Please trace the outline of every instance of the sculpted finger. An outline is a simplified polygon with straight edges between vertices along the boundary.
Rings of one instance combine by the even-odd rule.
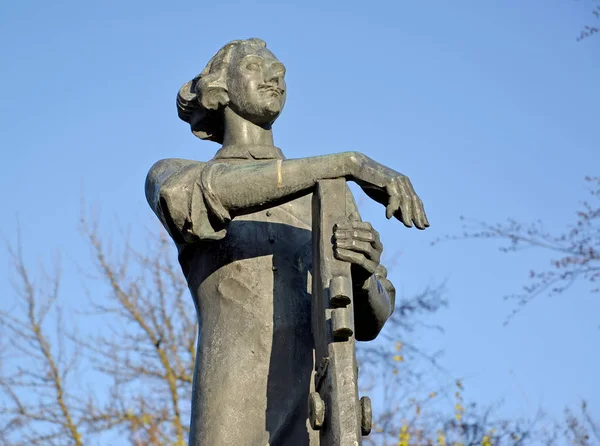
[[[409,198],[405,196],[400,202],[400,220],[406,227],[410,228],[413,226],[412,221],[412,211]]]
[[[397,212],[400,206],[399,198],[395,197],[390,197],[388,204],[386,208],[386,217],[387,219],[391,219]]]
[[[334,239],[337,240],[352,239],[371,243],[375,243],[377,240],[374,234],[370,231],[358,230],[348,229],[350,230],[339,230],[334,233]]]
[[[360,253],[364,255],[369,259],[379,263],[380,257],[380,252],[374,249],[371,243],[355,240],[345,239],[347,240],[339,240],[335,242],[334,248],[354,251]]]
[[[391,219],[397,212],[400,206],[400,192],[396,181],[392,181],[387,187],[386,185],[386,191],[389,197],[388,202],[386,209],[386,218]]]
[[[347,221],[340,223],[336,223],[333,228],[334,232],[345,231],[350,230],[352,227],[351,222],[348,222]]]
[[[423,217],[424,218],[425,226],[428,227],[430,226],[430,224],[427,217],[426,213],[424,209],[424,206],[421,200],[420,202],[420,206]]]
[[[424,229],[430,226],[430,225],[425,212],[423,203],[421,199],[417,196],[415,194],[414,198],[414,202],[415,212],[418,214],[423,227],[419,229]]]
[[[415,191],[413,186],[409,178],[405,176],[405,181],[406,189],[408,193],[412,198],[413,208],[413,220],[416,226],[420,229],[424,229],[429,227],[429,222],[426,216],[424,208],[422,201],[418,196]]]
[[[371,223],[367,222],[360,222],[360,228],[373,234],[373,239],[375,240],[379,240],[379,235],[378,231],[374,228],[373,227]]]
[[[353,251],[339,248],[334,250],[334,255],[337,259],[361,266],[367,271],[372,274],[373,274],[377,267],[377,263],[373,261],[366,258],[363,254]]]
[[[406,176],[400,182],[401,201],[400,202],[401,216],[401,220],[404,225],[409,228],[413,226],[413,216],[412,203],[411,198],[414,193],[410,181]]]
[[[355,221],[349,221],[341,223],[335,225],[333,229],[344,230],[355,230],[372,231],[374,230],[372,226],[369,222]]]
[[[406,185],[407,191],[413,195],[416,195],[414,188],[410,179],[411,178],[409,178],[405,176],[403,179],[404,179],[404,184]]]
[[[413,195],[411,200],[412,204],[413,220],[417,228],[423,230],[426,228],[425,219],[424,215],[422,211],[422,205],[420,202],[421,200],[415,195]]]
[[[371,224],[372,223],[360,221],[353,221],[352,223],[351,221],[352,228],[357,229],[368,231],[372,231],[374,230]]]
[[[377,250],[380,254],[383,250],[383,246],[380,240],[380,238],[378,232],[375,232],[374,235],[374,240],[372,241],[372,245],[376,251]]]
[[[383,250],[383,246],[380,240],[380,236],[378,231],[374,229],[372,229],[371,233],[373,238],[371,242],[371,243],[375,250],[377,250],[380,254]]]

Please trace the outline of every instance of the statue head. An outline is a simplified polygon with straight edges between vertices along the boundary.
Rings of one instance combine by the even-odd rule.
[[[202,73],[184,85],[179,91],[177,98],[178,116],[190,124],[192,131],[197,137],[223,143],[224,122],[223,110],[228,107],[243,118],[257,125],[265,127],[271,125],[282,111],[285,101],[285,67],[266,47],[266,43],[259,39],[254,38],[246,40],[236,40],[227,44],[211,59]]]

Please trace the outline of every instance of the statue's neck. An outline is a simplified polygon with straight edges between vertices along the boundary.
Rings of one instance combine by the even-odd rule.
[[[224,111],[224,130],[223,147],[216,153],[215,158],[269,159],[285,159],[280,149],[274,146],[271,125],[265,126],[260,126],[253,123],[242,117],[230,108],[226,107]]]
[[[248,148],[257,146],[268,147],[274,147],[271,125],[263,126],[257,125],[240,116],[230,108],[226,107],[224,111],[224,128],[223,149],[232,146],[240,148]]]

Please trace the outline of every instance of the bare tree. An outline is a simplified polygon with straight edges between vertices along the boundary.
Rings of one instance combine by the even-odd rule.
[[[509,218],[505,223],[488,223],[476,220],[471,220],[461,217],[465,222],[463,235],[445,237],[452,240],[472,239],[495,239],[507,243],[500,247],[501,252],[510,253],[535,248],[545,251],[549,254],[549,267],[540,271],[530,270],[528,274],[529,279],[522,292],[504,297],[516,301],[516,306],[506,323],[521,309],[539,295],[554,295],[561,294],[576,282],[588,282],[591,293],[598,293],[600,289],[598,285],[600,278],[600,177],[586,177],[585,181],[589,184],[590,199],[582,203],[573,223],[557,234],[545,230],[542,220],[527,225]]]
[[[19,236],[16,246],[7,246],[15,269],[15,279],[13,285],[16,299],[9,310],[0,311],[0,326],[9,345],[5,345],[0,378],[0,388],[6,397],[6,402],[0,404],[0,416],[4,422],[0,427],[0,437],[6,445],[16,432],[19,439],[15,444],[47,445],[64,444],[65,440],[77,446],[83,445],[83,422],[80,401],[71,383],[79,354],[78,349],[67,348],[64,343],[65,335],[63,328],[62,312],[57,303],[60,287],[60,270],[58,265],[52,274],[43,273],[39,283],[34,282],[24,261]]]
[[[84,217],[81,221],[82,233],[88,243],[94,264],[92,271],[81,271],[88,284],[93,283],[85,311],[74,312],[61,297],[59,267],[50,274],[42,273],[38,282],[32,279],[32,269],[24,261],[19,239],[15,247],[9,246],[14,266],[15,292],[10,307],[0,313],[0,443],[8,445],[73,445],[107,444],[106,437],[117,435],[131,445],[186,445],[197,330],[195,310],[176,260],[173,246],[166,234],[149,231],[143,251],[133,249],[126,235],[119,238],[116,250],[99,231],[95,221]],[[375,343],[362,343],[358,351],[361,370],[361,384],[377,399],[375,427],[366,444],[422,445],[431,444],[523,444],[532,423],[494,418],[493,410],[462,401],[462,385],[439,366],[440,351],[427,352],[419,348],[418,333],[425,328],[441,330],[427,325],[427,318],[445,304],[443,285],[406,298],[398,297],[396,310],[380,338]],[[66,322],[63,314],[70,314],[75,320]]]
[[[600,32],[600,27],[597,25],[585,25],[581,30],[579,34],[576,38],[578,42]],[[596,5],[591,11],[591,13],[596,20],[600,20],[600,5]]]
[[[18,243],[16,247],[8,246],[15,270],[15,300],[11,309],[0,312],[0,326],[3,330],[3,339],[10,339],[10,344],[5,346],[0,374],[0,389],[7,398],[0,408],[0,438],[4,444],[79,445],[87,444],[103,432],[117,432],[129,438],[132,445],[184,445],[187,441],[189,417],[189,402],[195,358],[196,322],[195,310],[187,294],[187,286],[173,260],[172,245],[164,234],[148,237],[147,255],[136,252],[126,241],[121,252],[112,257],[110,246],[98,235],[97,226],[84,218],[81,223],[82,232],[88,241],[95,264],[95,280],[106,288],[107,297],[90,296],[89,311],[78,316],[87,324],[93,322],[103,328],[100,333],[82,336],[74,330],[65,331],[59,296],[59,270],[50,275],[44,274],[39,285],[34,284]],[[76,367],[82,363],[93,365],[96,375],[111,383],[108,387],[86,386],[78,380],[85,372]]]
[[[97,431],[118,427],[128,433],[134,445],[186,445],[189,428],[189,403],[195,359],[197,326],[195,311],[187,292],[187,285],[174,259],[172,244],[164,232],[148,234],[146,252],[142,253],[132,248],[126,238],[122,252],[110,258],[111,247],[99,236],[97,225],[82,217],[81,229],[89,244],[96,268],[97,279],[106,286],[108,295],[106,300],[91,299],[93,314],[107,324],[106,332],[93,336],[84,343],[84,350],[98,371],[109,377],[113,382],[110,401],[100,410],[96,404],[89,406],[87,421]]]

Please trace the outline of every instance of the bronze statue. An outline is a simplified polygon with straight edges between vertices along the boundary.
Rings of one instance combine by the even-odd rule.
[[[180,263],[196,306],[200,327],[192,400],[190,445],[318,445],[319,433],[309,426],[307,401],[316,384],[311,378],[314,365],[314,341],[311,333],[312,195],[320,180],[341,179],[355,182],[372,198],[385,206],[387,218],[396,217],[408,227],[423,229],[429,226],[423,206],[407,177],[357,152],[351,152],[288,160],[273,143],[272,125],[283,109],[286,95],[285,67],[258,38],[229,42],[210,61],[202,73],[182,87],[177,97],[178,117],[189,123],[195,136],[223,144],[210,162],[175,159],[160,160],[152,167],[145,182],[148,202],[177,245]],[[338,198],[348,219],[336,226],[330,248],[334,258],[351,264],[355,339],[368,341],[376,337],[394,308],[394,286],[386,279],[386,270],[379,262],[383,248],[376,230],[360,219],[352,193],[344,183],[344,196]]]

